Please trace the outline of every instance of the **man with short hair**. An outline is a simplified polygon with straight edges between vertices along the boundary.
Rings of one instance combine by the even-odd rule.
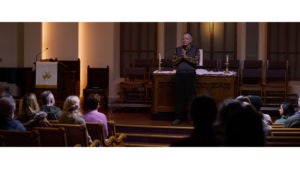
[[[189,33],[184,33],[183,35],[182,46],[177,47],[173,56],[173,65],[176,66],[176,78],[175,76],[176,82],[176,105],[175,120],[171,123],[174,125],[180,124],[181,122],[187,118],[187,114],[188,113],[184,112],[185,99],[187,99],[189,104],[196,95],[196,71],[195,73],[196,66],[199,62],[199,54],[198,49],[194,46],[192,44],[192,35]]]
[[[83,114],[83,119],[84,117],[85,122],[101,122],[103,124],[106,137],[107,138],[109,134],[108,129],[107,119],[106,115],[98,111],[99,106],[100,102],[100,96],[97,94],[91,94],[88,96],[87,103],[88,112],[87,112]]]
[[[53,93],[50,91],[45,91],[41,93],[42,106],[40,110],[41,111],[43,111],[47,113],[47,119],[50,120],[58,120],[60,118],[61,114],[61,109],[59,107],[55,106],[55,101]]]
[[[22,123],[18,120],[13,119],[14,117],[14,113],[16,108],[16,104],[12,96],[2,96],[0,99],[0,129],[3,130],[13,130],[26,131],[26,129]]]

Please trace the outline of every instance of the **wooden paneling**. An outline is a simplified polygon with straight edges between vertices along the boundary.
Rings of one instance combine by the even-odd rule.
[[[236,76],[196,76],[196,89],[197,95],[204,94],[209,94],[214,98],[217,103],[221,103],[224,99],[231,98],[236,96]],[[162,112],[175,112],[175,75],[173,74],[155,74],[154,77],[154,84],[153,107],[153,113]]]

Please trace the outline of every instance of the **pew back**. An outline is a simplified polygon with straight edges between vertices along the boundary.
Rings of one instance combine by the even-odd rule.
[[[36,147],[40,146],[40,139],[39,132],[37,131],[22,131],[4,130],[0,130],[0,135],[2,135],[4,139],[4,146],[6,146],[11,147],[9,146],[16,147]]]

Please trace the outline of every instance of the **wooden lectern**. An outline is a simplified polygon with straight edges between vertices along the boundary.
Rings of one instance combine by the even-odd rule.
[[[34,71],[27,72],[26,77],[26,84],[27,92],[34,92],[39,99],[41,93],[46,90],[50,90],[54,95],[56,102],[57,106],[63,108],[63,103],[66,97],[70,95],[75,95],[79,96],[80,88],[80,59],[73,61],[63,61],[63,60],[55,62],[49,62],[45,61],[36,63],[36,70]]]

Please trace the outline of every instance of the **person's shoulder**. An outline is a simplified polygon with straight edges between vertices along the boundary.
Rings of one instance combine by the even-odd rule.
[[[197,46],[193,45],[191,45],[191,49],[198,50],[199,48]]]

